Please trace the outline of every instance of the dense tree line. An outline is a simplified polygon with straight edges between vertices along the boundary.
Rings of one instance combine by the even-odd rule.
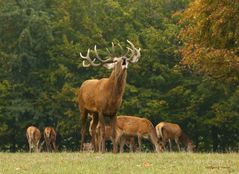
[[[129,68],[126,89],[122,106],[118,114],[133,115],[149,118],[155,126],[159,121],[167,121],[180,124],[185,131],[193,140],[200,151],[215,151],[238,150],[239,134],[239,65],[239,28],[238,24],[239,14],[239,4],[237,0],[231,1],[215,1],[197,0],[190,2],[186,0],[148,0],[144,1],[130,0],[95,0],[0,0],[0,150],[13,151],[26,150],[26,141],[25,132],[27,127],[32,124],[38,126],[42,131],[45,126],[51,125],[55,127],[58,134],[58,143],[62,150],[78,150],[80,137],[80,120],[78,107],[75,101],[75,92],[85,79],[106,77],[111,73],[103,68],[83,68],[78,54],[97,44],[100,55],[107,56],[105,48],[110,46],[112,41],[125,46],[127,39],[131,41],[138,47],[142,47],[142,56],[138,63]]]

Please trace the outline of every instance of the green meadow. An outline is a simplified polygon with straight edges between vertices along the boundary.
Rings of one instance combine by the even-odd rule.
[[[71,153],[63,152],[61,153],[0,153],[0,174],[22,174],[26,173],[37,174],[72,174],[85,173],[83,174],[92,173],[107,173],[105,174],[120,173],[124,174],[133,173],[137,174],[144,173],[165,173],[190,174],[215,173],[219,174],[234,173],[239,173],[239,153],[226,153],[222,154],[214,153],[164,153],[160,154],[154,153],[129,153],[117,154],[107,153],[103,154],[99,153]]]

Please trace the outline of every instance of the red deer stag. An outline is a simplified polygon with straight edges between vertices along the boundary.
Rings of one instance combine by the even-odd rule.
[[[33,126],[31,126],[27,128],[26,135],[28,141],[29,147],[29,152],[40,152],[40,148],[39,143],[41,138],[41,134],[39,129]]]
[[[101,132],[99,143],[99,150],[104,153],[105,149],[105,118],[106,116],[111,118],[111,123],[113,131],[113,152],[116,153],[117,149],[114,139],[115,139],[116,114],[121,105],[124,92],[125,88],[127,73],[128,63],[135,63],[139,60],[140,54],[140,48],[138,49],[129,41],[127,40],[131,47],[132,48],[126,47],[129,49],[125,55],[119,57],[115,57],[111,56],[106,60],[102,60],[99,56],[97,52],[96,45],[94,50],[96,58],[90,59],[90,49],[88,49],[86,57],[80,54],[82,59],[84,59],[83,63],[83,67],[89,67],[91,66],[96,67],[102,65],[109,69],[113,69],[111,74],[109,78],[95,79],[87,80],[83,82],[77,93],[78,97],[78,102],[80,111],[82,127],[81,130],[81,150],[83,149],[83,145],[85,140],[86,124],[86,119],[88,114],[93,115],[92,136],[95,137],[95,130],[99,120]],[[95,141],[93,137],[92,142],[95,150]],[[99,61],[99,63],[95,63],[95,61]],[[112,47],[114,51],[114,48],[112,43]]]
[[[186,147],[187,145],[187,150],[188,152],[192,152],[195,146],[193,144],[192,140],[182,131],[181,127],[177,124],[165,122],[161,122],[156,126],[156,130],[158,138],[162,140],[164,145],[168,142],[169,144],[170,151],[172,151],[172,145],[171,140],[174,140],[177,145],[178,149],[179,152],[180,150],[180,143],[183,143]]]
[[[153,125],[148,119],[144,118],[137,117],[133,116],[117,116],[117,133],[116,142],[118,142],[122,135],[126,136],[124,135],[131,136],[136,136],[138,137],[139,151],[141,151],[141,142],[142,138],[150,139],[153,144],[155,147],[156,152],[161,152],[163,149],[161,143],[160,145],[157,136],[156,131]]]
[[[54,129],[55,128],[50,127],[46,127],[44,130],[44,139],[46,144],[47,150],[48,152],[52,152],[52,150],[57,151],[56,144],[55,145],[56,139],[56,133]]]
[[[134,138],[134,136],[121,136],[120,141],[120,152],[122,153],[124,150],[124,145],[126,145],[130,148],[130,152],[133,152],[134,150],[135,143]],[[111,140],[113,143],[113,134],[111,126],[107,125],[106,127],[105,125],[105,140]],[[98,123],[96,130],[95,137],[96,144],[99,140],[100,132],[100,128]],[[92,133],[93,129],[92,131],[93,120],[90,121],[89,131],[91,136],[92,136]],[[118,133],[117,128],[117,124],[116,127],[116,138],[117,136],[117,131]]]

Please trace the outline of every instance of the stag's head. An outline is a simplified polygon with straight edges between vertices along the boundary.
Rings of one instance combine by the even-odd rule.
[[[141,54],[140,53],[140,48],[135,48],[134,44],[127,40],[127,41],[130,46],[131,47],[127,47],[127,51],[124,55],[118,56],[113,56],[108,50],[109,54],[107,59],[101,59],[98,54],[96,46],[95,45],[94,50],[95,58],[90,58],[90,54],[91,50],[89,48],[86,55],[87,56],[84,56],[80,53],[81,58],[83,59],[83,67],[88,67],[92,66],[94,67],[101,66],[101,65],[108,69],[114,69],[118,72],[122,72],[120,71],[125,70],[128,68],[128,64],[130,63],[134,63],[138,62],[139,59]],[[112,50],[114,53],[114,45],[112,42]],[[122,48],[120,45],[119,46]]]

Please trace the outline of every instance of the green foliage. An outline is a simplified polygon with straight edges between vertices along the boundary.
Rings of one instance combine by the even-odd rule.
[[[190,3],[188,8],[184,11],[182,15],[183,17],[181,21],[185,25],[181,32],[181,37],[185,42],[182,51],[183,56],[182,63],[199,72],[227,82],[228,83],[234,83],[238,84],[239,80],[239,47],[238,43],[239,43],[238,31],[239,25],[237,21],[239,20],[239,5],[238,1],[215,1],[199,0],[195,0]]]

